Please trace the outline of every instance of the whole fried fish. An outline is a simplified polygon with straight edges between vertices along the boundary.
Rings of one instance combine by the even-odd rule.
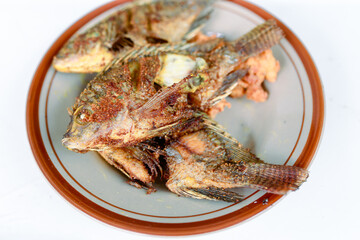
[[[152,0],[150,1],[136,1],[124,9],[117,11],[84,32],[74,36],[65,44],[54,58],[53,65],[56,70],[64,72],[71,72],[84,73],[99,72],[109,63],[115,58],[120,56],[133,47],[149,44],[173,43],[192,38],[203,26],[212,10],[211,6],[216,0]]]
[[[171,142],[165,150],[169,177],[166,185],[170,191],[182,196],[191,197],[200,199],[221,200],[230,202],[234,202],[242,200],[242,196],[230,190],[233,188],[240,187],[251,188],[277,194],[285,194],[286,192],[295,190],[308,178],[308,171],[301,168],[293,166],[274,165],[265,163],[249,151],[223,130],[224,129],[211,120],[207,119],[204,128],[200,130],[183,136]]]

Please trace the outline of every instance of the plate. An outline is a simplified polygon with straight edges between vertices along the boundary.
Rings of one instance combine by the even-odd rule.
[[[70,107],[93,75],[62,73],[55,71],[51,65],[52,58],[69,38],[78,31],[82,31],[97,20],[122,7],[128,2],[124,0],[109,3],[100,7],[79,20],[63,33],[51,47],[42,60],[36,71],[29,90],[26,116],[28,136],[34,156],[42,172],[55,189],[68,201],[87,214],[101,221],[120,228],[143,233],[161,235],[184,235],[204,233],[221,229],[244,221],[258,214],[274,204],[283,196],[247,189],[238,189],[247,197],[240,203],[228,203],[179,197],[171,193],[160,183],[156,185],[158,191],[149,195],[144,190],[135,188],[127,184],[127,179],[118,171],[109,165],[95,153],[78,154],[67,150],[61,145],[61,139],[66,130],[69,120],[66,108]],[[265,85],[270,94],[266,103],[255,103],[245,99],[231,99],[232,108],[218,115],[217,120],[225,126],[231,134],[265,161],[276,164],[293,165],[308,168],[316,152],[321,136],[324,118],[324,102],[321,82],[315,66],[309,54],[299,40],[284,24],[277,20],[280,27],[284,30],[286,37],[279,46],[273,48],[274,55],[280,62],[281,67],[277,82]],[[215,10],[204,31],[220,32],[229,38],[236,38],[268,19],[277,18],[253,4],[243,1],[234,0],[215,3]]]

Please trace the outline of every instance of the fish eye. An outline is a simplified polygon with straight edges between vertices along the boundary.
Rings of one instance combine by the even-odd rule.
[[[82,107],[84,106],[80,106],[74,113],[74,120],[77,124],[82,125],[84,125],[88,123],[88,120],[90,116],[91,116],[93,112],[89,109],[85,108]]]
[[[195,88],[202,84],[203,80],[204,82],[204,78],[200,73],[199,75],[194,77],[189,80],[188,84],[190,88],[190,89]]]

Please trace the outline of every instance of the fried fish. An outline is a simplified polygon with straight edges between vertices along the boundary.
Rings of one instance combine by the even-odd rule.
[[[198,33],[208,18],[212,10],[212,5],[216,0],[152,0],[150,1],[136,1],[125,8],[117,11],[84,32],[76,35],[69,40],[60,50],[53,60],[53,65],[56,70],[64,72],[89,73],[94,72],[99,72],[115,58],[120,56],[134,47],[152,44],[156,46],[163,43],[174,43],[187,40],[191,38]]]
[[[307,170],[293,166],[276,165],[263,162],[229,135],[218,124],[211,120],[207,119],[203,129],[194,132],[183,136],[171,142],[165,149],[169,175],[166,185],[169,190],[181,196],[191,197],[200,199],[221,200],[231,202],[241,201],[243,197],[231,189],[238,187],[243,187],[255,189],[277,194],[284,194],[290,191],[294,191],[307,179],[308,175]]]

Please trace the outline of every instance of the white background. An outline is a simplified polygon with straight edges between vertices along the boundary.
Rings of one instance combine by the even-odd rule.
[[[323,82],[326,99],[326,114],[325,129],[317,155],[310,169],[310,178],[298,191],[290,194],[272,208],[259,216],[245,223],[220,231],[203,235],[187,237],[187,239],[303,239],[360,239],[360,192],[359,187],[360,159],[359,155],[360,115],[359,99],[360,81],[360,61],[358,55],[360,51],[360,5],[358,1],[274,0],[252,1],[272,13],[291,28],[305,45],[315,61]],[[107,0],[73,0],[49,1],[43,0],[27,1],[23,0],[11,1],[1,0],[0,5],[0,67],[1,71],[0,102],[0,239],[155,239],[159,238],[117,229],[97,221],[78,210],[62,198],[46,180],[36,164],[27,139],[25,123],[25,111],[27,92],[34,73],[42,57],[54,41],[75,21],[90,11],[107,2]]]

